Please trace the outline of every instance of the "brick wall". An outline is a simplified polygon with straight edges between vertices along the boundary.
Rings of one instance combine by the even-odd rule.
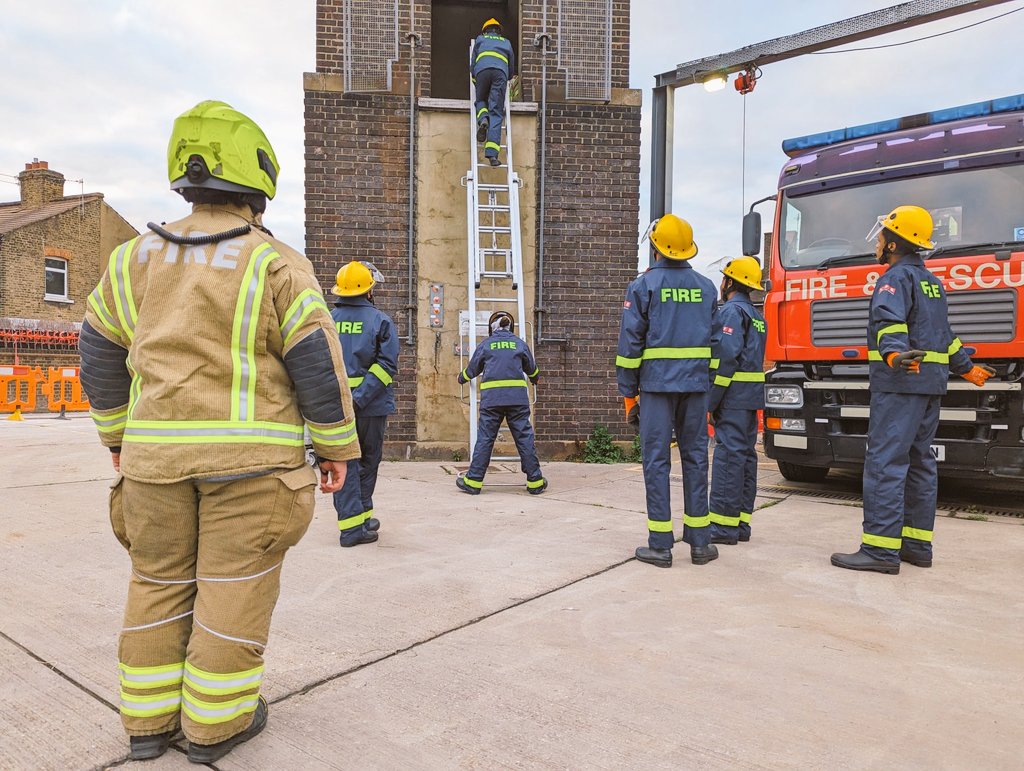
[[[409,334],[407,306],[407,222],[409,202],[408,169],[408,97],[385,95],[343,95],[337,91],[312,91],[308,81],[305,98],[306,150],[306,253],[313,263],[322,286],[330,290],[339,266],[353,259],[367,259],[383,272],[387,282],[373,293],[377,306],[392,316],[403,338]],[[415,438],[416,349],[401,342],[398,378],[394,381],[398,410],[389,423],[389,439]]]

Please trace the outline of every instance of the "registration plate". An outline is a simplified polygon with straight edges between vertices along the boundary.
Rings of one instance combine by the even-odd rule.
[[[930,448],[932,454],[936,461],[941,462],[945,461],[945,447],[942,445],[931,445]]]

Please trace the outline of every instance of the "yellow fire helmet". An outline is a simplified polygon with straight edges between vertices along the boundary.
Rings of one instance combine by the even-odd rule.
[[[918,206],[905,205],[896,207],[887,215],[879,217],[875,225],[868,234],[867,241],[874,241],[881,229],[885,229],[899,236],[908,242],[922,249],[932,249],[936,246],[931,240],[934,225],[932,217],[928,211]]]
[[[496,27],[499,32],[501,31],[501,25],[499,21],[495,18],[490,18],[483,24],[482,28],[482,32],[487,32],[488,28],[492,27]]]
[[[762,271],[760,263],[754,258],[749,256],[744,256],[729,261],[723,270],[722,274],[747,287],[757,290],[764,290],[761,281]]]
[[[275,196],[277,179],[280,168],[271,144],[260,127],[245,115],[221,101],[204,101],[179,116],[174,123],[168,147],[168,175],[172,189],[199,187],[245,193],[263,193],[271,200]]]
[[[336,278],[336,283],[332,290],[333,294],[343,297],[354,297],[368,293],[376,283],[369,268],[357,261],[351,261],[339,269]]]
[[[677,260],[692,259],[698,252],[698,248],[693,239],[693,227],[686,221],[670,213],[664,215],[652,224],[649,237],[652,244],[657,251],[666,258]]]

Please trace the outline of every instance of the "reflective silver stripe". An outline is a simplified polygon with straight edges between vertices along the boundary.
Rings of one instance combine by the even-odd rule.
[[[136,316],[130,283],[130,276],[125,266],[125,256],[131,252],[138,236],[122,245],[111,256],[108,270],[112,272],[112,288],[114,289],[116,309],[122,327],[130,342],[134,337]]]
[[[183,678],[184,670],[184,666],[180,665],[168,671],[143,674],[134,674],[126,671],[124,667],[119,667],[121,679],[127,684],[159,682],[166,681],[172,683]]]
[[[216,722],[224,722],[236,716],[252,710],[258,703],[258,695],[254,695],[250,698],[242,700],[237,703],[229,703],[224,707],[215,709],[199,706],[202,702],[198,702],[186,691],[184,695],[185,708],[201,717],[210,719]]]
[[[268,243],[264,243],[253,253],[249,268],[251,272],[247,287],[243,287],[245,293],[240,322],[238,339],[240,364],[240,373],[237,397],[238,414],[231,417],[240,420],[251,420],[254,407],[249,403],[249,392],[255,378],[255,353],[249,342],[249,334],[254,314],[258,317],[266,266],[271,260],[279,256]]]
[[[186,617],[192,615],[193,611],[190,610],[179,615],[158,621],[147,624],[131,627],[123,627],[122,632],[138,631],[166,624]]]
[[[90,410],[90,414],[95,424],[99,427],[111,427],[120,425],[126,423],[127,419],[127,410],[122,410],[114,415],[106,417],[99,417],[96,412]]]
[[[212,582],[237,582],[254,579],[260,577],[269,573],[281,566],[282,562],[280,562],[275,565],[267,569],[256,574],[236,578],[232,577],[201,577],[197,576],[197,581]]]
[[[300,294],[300,299],[289,308],[286,318],[281,327],[281,332],[284,346],[287,346],[293,330],[306,318],[313,309],[318,306],[329,312],[326,304],[315,290],[309,289]]]
[[[266,642],[251,640],[243,638],[238,638],[226,635],[215,631],[203,624],[198,619],[194,619],[193,623],[212,635],[232,642],[236,642],[250,644],[262,647],[266,647]]]
[[[262,670],[250,676],[228,680],[217,680],[204,678],[189,670],[184,675],[184,682],[197,687],[197,690],[208,690],[222,692],[242,691],[259,685],[262,679]]]
[[[337,427],[336,429],[317,429],[309,425],[309,432],[311,437],[323,441],[335,441],[345,439],[352,437],[356,434],[356,428],[354,422],[350,422]]]
[[[97,286],[90,296],[90,305],[100,318],[109,331],[120,333],[117,321],[110,313],[106,305],[99,286]]]
[[[301,431],[297,433],[287,429],[224,427],[226,428],[161,428],[133,426],[130,420],[124,433],[126,437],[152,436],[159,437],[190,437],[195,438],[228,436],[294,439],[301,436]]]
[[[195,582],[196,579],[174,580],[163,580],[144,575],[133,569],[133,574],[139,579],[146,582],[151,583],[165,585],[190,584]]]
[[[130,694],[122,693],[120,704],[122,710],[150,711],[157,710],[161,710],[171,707],[175,707],[181,703],[182,700],[180,692],[157,700],[148,700],[145,698],[135,698]]]

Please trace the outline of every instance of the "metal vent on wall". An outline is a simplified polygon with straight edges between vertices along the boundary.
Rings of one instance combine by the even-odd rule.
[[[1014,339],[1017,313],[1015,291],[1011,289],[951,292],[947,296],[949,319],[953,332],[966,343],[995,342],[1007,342]],[[861,346],[865,344],[870,302],[870,297],[865,298],[822,300],[811,303],[812,345],[820,347],[838,347]]]
[[[390,92],[392,85],[392,65],[399,57],[399,0],[343,0],[343,67],[345,92]]]
[[[592,101],[611,101],[611,62],[612,0],[558,0],[557,66],[566,73],[566,98],[571,100]]]

